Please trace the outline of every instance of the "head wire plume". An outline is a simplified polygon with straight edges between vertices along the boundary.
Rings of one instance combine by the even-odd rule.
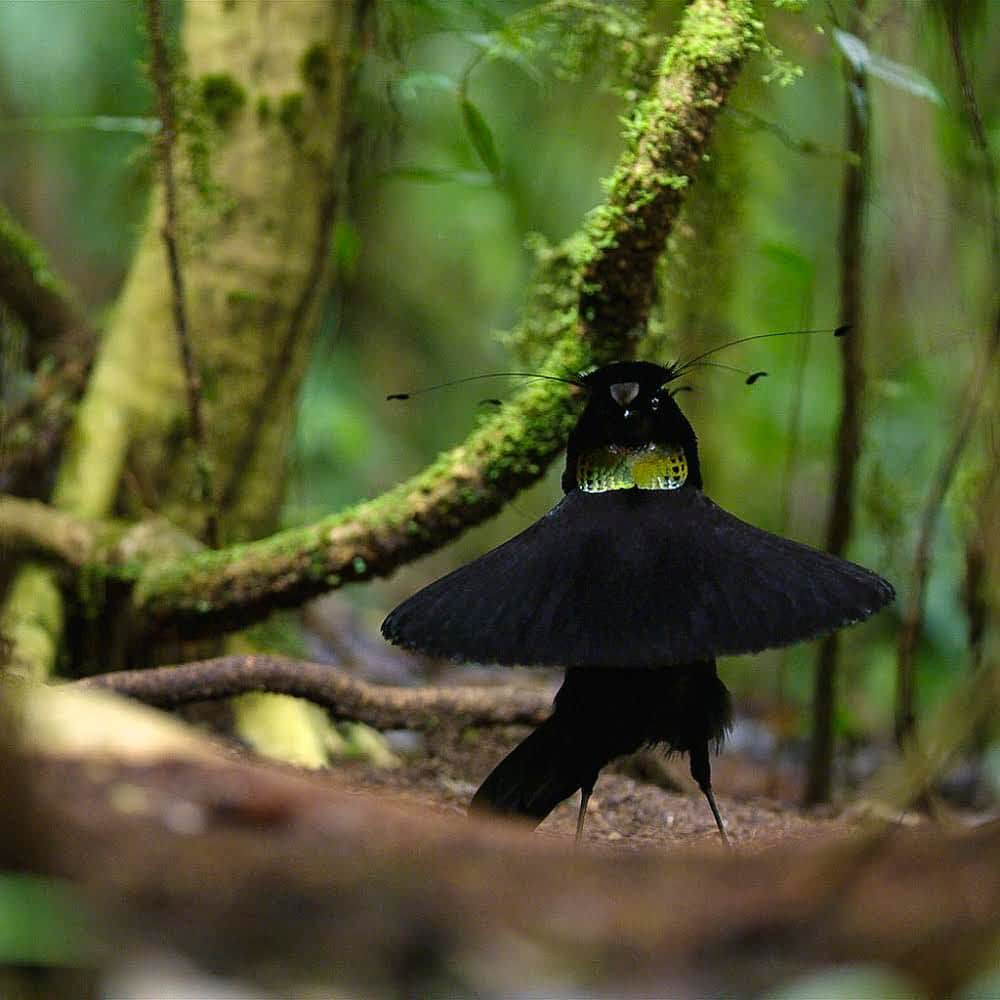
[[[715,367],[734,371],[746,376],[746,384],[752,385],[769,373],[762,371],[753,372],[716,362],[711,362],[704,360],[724,350],[753,341],[788,336],[797,336],[832,333],[836,337],[845,336],[851,329],[850,325],[842,325],[834,328],[821,328],[781,331],[752,335],[740,338],[718,345],[690,358],[670,366],[671,380],[678,378],[694,367]]]
[[[405,392],[393,393],[386,396],[387,401],[400,400],[408,400],[418,395],[461,384],[485,379],[505,377],[511,377],[548,380],[576,386],[583,388],[583,383],[576,379],[534,372],[497,372],[469,376]],[[485,402],[493,402],[492,399]]]

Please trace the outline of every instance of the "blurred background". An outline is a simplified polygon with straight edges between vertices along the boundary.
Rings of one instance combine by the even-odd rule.
[[[621,120],[631,98],[608,51],[491,57],[483,38],[532,4],[494,0],[423,0],[379,5],[380,41],[364,66],[350,197],[333,239],[339,281],[324,310],[324,332],[302,396],[283,523],[300,524],[392,486],[465,437],[480,417],[483,397],[504,396],[511,380],[459,386],[403,403],[385,401],[385,394],[479,373],[523,367],[505,334],[516,324],[538,250],[570,235],[597,202],[621,148]],[[870,195],[865,214],[865,430],[851,557],[889,577],[901,595],[896,607],[844,635],[837,728],[848,744],[888,744],[892,729],[897,625],[908,593],[918,517],[958,418],[963,387],[990,327],[992,294],[988,200],[966,127],[943,20],[933,3],[890,2],[876,5],[866,26],[874,61],[866,110],[872,125]],[[848,5],[815,2],[798,14],[768,5],[767,34],[784,56],[762,55],[742,75],[663,269],[653,360],[669,361],[741,336],[839,323],[837,241],[844,169],[844,52],[833,29]],[[142,223],[151,179],[152,95],[143,72],[144,46],[140,5],[112,0],[0,0],[0,199],[40,242],[98,320],[116,297]],[[832,485],[833,446],[840,403],[838,345],[832,336],[777,338],[735,348],[719,360],[770,374],[750,389],[739,375],[702,369],[681,401],[700,436],[706,491],[725,508],[760,526],[821,546]],[[1000,458],[995,399],[988,400],[940,518],[918,664],[920,713],[936,703],[970,671],[968,602],[963,590],[985,482]],[[394,577],[320,601],[307,617],[318,637],[286,621],[283,630],[312,655],[324,655],[324,620],[375,637],[382,614],[416,587],[529,525],[558,498],[559,465],[496,519]],[[815,651],[804,646],[722,663],[722,673],[746,713],[793,743],[806,734]],[[1000,136],[1000,4],[963,3],[964,39],[988,133]],[[462,88],[481,116],[499,160],[491,173],[462,116]],[[668,34],[683,5],[666,1],[647,5],[654,29]]]

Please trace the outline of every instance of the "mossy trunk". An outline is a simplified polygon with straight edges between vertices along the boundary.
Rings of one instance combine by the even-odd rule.
[[[179,236],[191,346],[203,386],[206,461],[225,543],[256,538],[273,531],[284,492],[286,459],[299,387],[317,328],[317,314],[326,284],[329,241],[343,169],[343,124],[363,0],[288,3],[271,0],[193,0],[185,6],[176,91],[180,125],[176,153],[181,223]],[[137,518],[156,510],[193,535],[201,536],[210,513],[200,498],[198,453],[189,430],[188,400],[173,316],[173,294],[162,235],[164,215],[162,186],[153,189],[149,217],[104,339],[59,474],[53,502],[62,509],[92,519],[120,513]],[[117,636],[96,652],[105,670],[119,665]],[[51,669],[55,654],[50,651],[34,674]],[[148,664],[162,654],[144,647],[141,659]]]
[[[187,85],[178,89],[181,115],[181,246],[192,347],[203,382],[209,468],[217,499],[230,487],[222,527],[226,541],[256,538],[272,529],[283,494],[285,463],[298,389],[315,330],[317,305],[324,285],[329,234],[342,159],[341,128],[354,38],[355,4],[342,2],[278,3],[271,0],[188,2],[182,31]],[[117,508],[130,514],[154,508],[197,535],[207,515],[198,498],[197,477],[177,341],[171,317],[171,287],[161,235],[162,192],[155,189],[150,215],[99,357],[57,487],[56,503],[81,515],[102,518]],[[244,451],[251,456],[236,485],[234,463]],[[251,418],[262,404],[267,409],[255,436]]]

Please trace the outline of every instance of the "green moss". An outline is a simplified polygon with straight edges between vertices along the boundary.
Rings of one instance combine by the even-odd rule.
[[[267,124],[271,117],[272,111],[270,99],[267,95],[260,95],[258,99],[256,111],[259,124],[263,125]]]
[[[255,304],[259,299],[258,293],[252,290],[246,289],[232,289],[226,293],[226,300],[229,305],[235,307]]]
[[[16,260],[30,271],[34,281],[38,286],[62,296],[66,295],[66,289],[52,271],[45,253],[24,229],[18,224],[4,207],[0,205],[0,255]]]
[[[304,134],[304,98],[300,92],[291,92],[282,96],[280,100],[277,114],[279,122],[294,143],[301,142]]]
[[[201,102],[208,117],[220,128],[227,127],[246,103],[246,91],[231,75],[223,73],[214,73],[201,76],[198,85]]]
[[[299,68],[303,79],[310,86],[319,91],[326,91],[330,86],[332,79],[332,65],[327,48],[319,43],[315,43],[306,50],[301,59]]]
[[[727,5],[704,2],[693,4],[686,9],[681,26],[670,48],[664,67],[666,74],[685,67],[706,68],[725,64],[744,57],[747,51],[760,51],[763,26],[753,15],[753,6],[750,0],[735,0]]]

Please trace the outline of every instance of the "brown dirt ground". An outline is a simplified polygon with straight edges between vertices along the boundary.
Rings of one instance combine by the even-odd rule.
[[[675,757],[656,768],[657,751],[604,769],[589,804],[585,835],[586,847],[619,851],[719,843],[716,827],[704,798],[688,776],[686,757]],[[399,768],[373,768],[365,764],[345,762],[332,769],[330,778],[348,789],[390,797],[442,814],[463,815],[476,788],[497,762],[529,731],[519,726],[477,730],[474,735],[443,728],[428,739],[425,753],[404,761]],[[823,814],[802,812],[794,803],[760,795],[769,778],[760,768],[734,755],[723,755],[713,759],[716,793],[732,844],[744,851],[758,851],[777,844],[846,832],[852,824],[829,809]],[[573,838],[580,797],[573,795],[539,826],[539,834],[546,837]],[[641,768],[655,780],[641,780],[621,772]]]

